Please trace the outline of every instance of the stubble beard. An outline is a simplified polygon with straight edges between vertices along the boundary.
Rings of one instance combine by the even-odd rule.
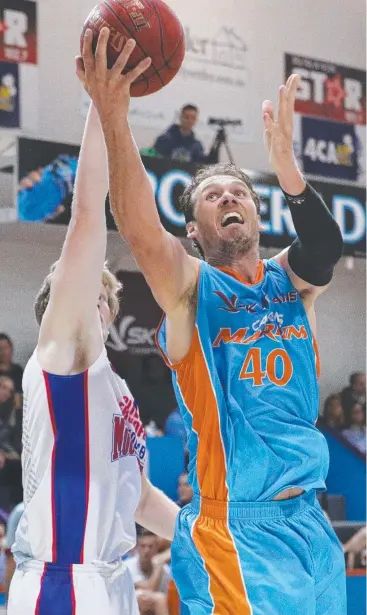
[[[218,248],[218,252],[222,258],[232,261],[239,257],[244,256],[252,251],[254,247],[259,245],[259,239],[260,235],[258,229],[250,231],[252,232],[247,235],[239,235],[227,240],[221,239]]]

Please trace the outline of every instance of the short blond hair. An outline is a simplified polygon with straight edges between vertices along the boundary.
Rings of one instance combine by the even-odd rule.
[[[107,292],[107,296],[112,322],[114,321],[119,311],[119,292],[124,288],[122,284],[108,268],[108,264],[106,260],[103,268],[101,281]],[[43,282],[40,290],[37,295],[34,306],[37,323],[40,325],[50,299],[50,292],[52,280],[58,261],[56,261],[50,268],[50,270]]]

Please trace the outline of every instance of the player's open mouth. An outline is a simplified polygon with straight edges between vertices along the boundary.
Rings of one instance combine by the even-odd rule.
[[[244,224],[244,220],[241,214],[237,212],[228,212],[223,216],[221,221],[221,225],[223,228],[227,227],[232,224]]]

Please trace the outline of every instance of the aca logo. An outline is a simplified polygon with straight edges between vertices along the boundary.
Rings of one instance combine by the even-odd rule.
[[[303,170],[307,173],[328,177],[331,177],[356,181],[359,176],[359,167],[358,163],[359,155],[359,150],[362,146],[358,137],[355,127],[347,124],[317,120],[306,117],[302,117],[302,158]]]
[[[353,138],[349,133],[342,136],[342,143],[336,143],[333,141],[318,140],[314,138],[309,138],[304,149],[304,156],[307,156],[314,162],[318,161],[322,163],[352,167],[354,163],[353,159],[353,155],[356,151],[353,142]]]

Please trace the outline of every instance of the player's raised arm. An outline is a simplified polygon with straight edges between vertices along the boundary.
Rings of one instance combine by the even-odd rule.
[[[38,358],[43,368],[54,373],[67,374],[76,369],[77,353],[79,356],[81,370],[85,369],[97,358],[103,347],[103,340],[97,307],[101,290],[102,273],[106,254],[106,240],[105,201],[108,189],[107,157],[103,135],[98,115],[95,108],[91,106],[86,123],[81,149],[72,205],[71,219],[60,257],[50,280],[46,280],[37,301],[40,313],[45,311],[41,301],[48,303],[41,322],[38,349]]]
[[[276,173],[290,209],[297,236],[291,247],[286,249],[275,258],[287,271],[296,289],[301,293],[307,294],[307,299],[310,305],[318,295],[326,289],[332,278],[334,266],[342,256],[343,248],[343,238],[339,227],[321,197],[304,179],[297,165],[293,149],[293,128],[294,108],[299,80],[299,75],[291,75],[286,85],[280,87],[278,115],[275,120],[273,104],[266,100],[263,105],[263,111],[265,130],[265,143],[268,150],[271,165]]]
[[[187,255],[179,240],[168,233],[161,224],[156,207],[154,194],[129,127],[128,116],[131,84],[150,66],[150,59],[145,59],[133,70],[125,75],[121,75],[136,44],[133,40],[127,41],[123,51],[112,69],[106,70],[106,50],[109,33],[108,28],[102,28],[99,38],[99,52],[93,57],[91,31],[86,32],[83,58],[85,70],[79,75],[98,110],[104,133],[108,152],[110,201],[112,210],[121,235],[127,241],[142,272],[146,278],[157,301],[165,312],[172,315],[190,288],[195,286],[198,269],[198,261]]]

